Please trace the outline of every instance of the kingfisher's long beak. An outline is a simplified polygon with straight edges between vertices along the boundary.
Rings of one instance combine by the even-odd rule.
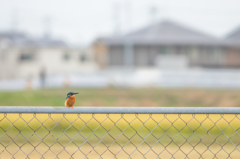
[[[78,94],[78,92],[74,93],[72,94]]]

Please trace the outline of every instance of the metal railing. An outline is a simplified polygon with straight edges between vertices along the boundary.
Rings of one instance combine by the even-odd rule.
[[[112,158],[175,158],[239,158],[240,154],[240,108],[177,108],[162,107],[158,108],[147,107],[143,108],[103,107],[77,107],[73,108],[53,107],[0,107],[0,158],[65,158],[90,158],[88,159],[101,158],[105,159]]]

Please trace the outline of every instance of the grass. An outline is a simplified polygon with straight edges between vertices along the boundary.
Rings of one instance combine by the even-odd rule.
[[[122,106],[127,107],[131,106],[136,107],[145,107],[143,106],[158,107],[162,106],[175,107],[181,106],[188,107],[233,107],[240,106],[240,90],[234,90],[194,89],[165,89],[143,88],[136,89],[126,88],[115,88],[93,89],[63,88],[65,89],[53,89],[31,90],[11,92],[0,92],[0,106],[64,106],[64,102],[66,97],[67,92],[72,91],[79,92],[79,95],[76,96],[76,102],[75,106]]]
[[[208,116],[204,114],[194,115],[190,115],[164,114],[145,115],[125,114],[122,119],[120,114],[95,114],[94,117],[90,114],[50,114],[20,114],[0,114],[0,158],[11,158],[13,153],[15,158],[26,158],[25,152],[31,158],[41,158],[41,154],[47,158],[55,158],[57,153],[58,158],[69,158],[72,156],[75,158],[99,158],[100,154],[105,158],[114,158],[114,154],[118,158],[126,158],[130,156],[133,158],[157,158],[157,153],[162,158],[170,158],[173,153],[175,158],[185,158],[187,153],[189,158],[213,158],[215,153],[217,158],[227,158],[230,154],[232,158],[236,158],[240,155],[238,151],[233,151],[236,147],[240,148],[239,144],[240,140],[238,134],[240,134],[239,123],[240,116],[212,114]],[[121,88],[89,89],[66,88],[62,89],[53,89],[31,90],[11,92],[0,92],[0,106],[63,106],[67,92],[71,91],[78,92],[75,106],[127,106],[141,107],[145,106],[152,107],[168,106],[170,107],[183,106],[194,107],[198,106],[205,107],[214,106],[219,107],[231,107],[240,106],[240,90],[180,89],[165,89],[143,88],[139,89]],[[136,149],[131,143],[138,145],[143,141],[144,137],[144,143]],[[152,135],[148,136],[151,130]],[[148,145],[152,146],[151,151]],[[181,150],[177,148],[181,145]],[[112,145],[105,151],[109,145]]]

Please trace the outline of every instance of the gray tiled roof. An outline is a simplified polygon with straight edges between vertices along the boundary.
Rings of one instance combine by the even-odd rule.
[[[2,39],[3,40],[7,40],[8,41],[8,45],[13,46],[32,46],[36,47],[47,46],[64,46],[68,45],[62,40],[59,40],[47,38],[32,38],[26,35],[25,33],[21,32],[0,32],[0,43]]]
[[[226,44],[232,46],[230,45],[234,46],[238,46],[239,48],[240,42],[240,28],[239,26],[236,30],[232,31],[229,35],[225,37],[224,42]]]
[[[240,43],[240,27],[238,28],[234,31],[229,34],[225,39],[233,41],[239,41]]]
[[[167,20],[161,22],[147,27],[139,30],[135,32],[128,34],[124,36],[116,37],[111,37],[104,41],[110,45],[113,44],[122,44],[126,42],[126,40],[130,39],[134,44],[159,44],[174,45],[172,44],[181,45],[217,45],[221,43],[219,39],[192,29],[185,27],[174,22],[168,21],[165,21]]]

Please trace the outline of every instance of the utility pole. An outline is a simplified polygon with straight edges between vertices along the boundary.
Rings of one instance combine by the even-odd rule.
[[[120,14],[120,8],[121,10],[119,3],[115,3],[113,6],[113,14],[114,28],[114,34],[117,36],[121,34],[121,21],[120,17],[121,19]]]
[[[134,65],[134,48],[133,39],[131,39],[131,35],[127,36],[125,36],[124,39],[124,66],[128,68],[132,68]],[[131,32],[132,14],[132,9],[131,2],[132,1],[128,0],[126,2],[126,19],[127,31],[128,33]]]

